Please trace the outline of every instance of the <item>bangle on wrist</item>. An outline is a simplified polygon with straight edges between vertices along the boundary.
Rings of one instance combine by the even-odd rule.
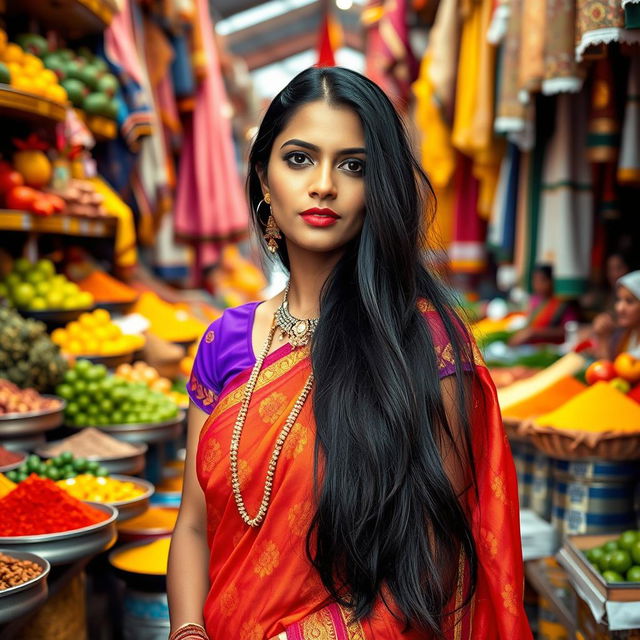
[[[209,640],[207,633],[203,626],[195,623],[185,623],[177,628],[170,636],[168,640],[193,640],[197,639],[202,640]]]

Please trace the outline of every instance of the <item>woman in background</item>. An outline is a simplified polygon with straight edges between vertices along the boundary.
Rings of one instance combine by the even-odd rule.
[[[432,196],[428,180],[412,154],[402,122],[385,94],[367,78],[342,68],[311,68],[298,75],[271,102],[251,150],[248,182],[250,203],[265,244],[291,274],[286,290],[269,300],[229,309],[209,327],[199,347],[189,387],[191,399],[183,499],[172,542],[168,578],[172,639],[250,640],[327,638],[368,640],[435,639],[530,640],[531,635],[522,604],[523,574],[516,478],[491,379],[446,290],[423,262],[425,206]]]

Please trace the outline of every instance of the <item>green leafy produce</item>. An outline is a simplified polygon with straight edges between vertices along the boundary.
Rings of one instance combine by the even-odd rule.
[[[88,461],[84,458],[79,457],[75,458],[70,452],[64,452],[58,456],[45,460],[34,454],[30,455],[21,466],[5,474],[8,479],[16,483],[22,482],[32,473],[55,481],[65,479],[73,478],[80,474],[89,474],[99,477],[105,477],[109,475],[108,470],[94,461]]]
[[[66,372],[63,382],[56,388],[56,394],[65,399],[67,403],[65,410],[65,420],[68,424],[79,427],[88,426],[106,426],[118,424],[157,423],[169,420],[177,416],[179,409],[174,401],[162,393],[151,390],[145,383],[128,381],[108,373],[104,365],[94,365],[87,360],[80,359],[76,363],[75,367]]]
[[[4,378],[23,388],[32,387],[41,393],[50,391],[61,382],[68,366],[59,349],[50,339],[43,323],[30,319],[24,319],[16,310],[0,306],[0,378]]]

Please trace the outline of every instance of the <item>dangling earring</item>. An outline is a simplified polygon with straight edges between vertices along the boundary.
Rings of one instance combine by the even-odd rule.
[[[270,213],[267,223],[264,238],[267,243],[268,249],[272,254],[275,254],[278,248],[277,240],[282,238],[280,231],[272,214]],[[267,192],[262,200],[269,206],[271,202],[270,194]]]

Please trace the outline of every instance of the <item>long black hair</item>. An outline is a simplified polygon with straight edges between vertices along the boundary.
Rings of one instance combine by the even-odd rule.
[[[424,263],[426,214],[434,200],[429,181],[413,155],[403,123],[386,95],[369,79],[345,68],[311,68],[300,73],[274,98],[263,119],[250,153],[247,187],[257,230],[264,232],[265,219],[257,209],[263,197],[258,170],[267,168],[274,140],[300,106],[318,100],[353,109],[362,122],[367,152],[365,172],[365,211],[362,232],[348,246],[321,291],[319,324],[313,338],[311,356],[315,376],[314,411],[317,431],[315,476],[317,507],[307,538],[307,552],[330,594],[360,618],[368,615],[379,596],[404,625],[440,635],[453,623],[444,613],[455,589],[460,553],[471,569],[471,587],[466,591],[465,603],[471,598],[476,580],[476,555],[467,512],[461,505],[443,463],[442,450],[453,451],[474,482],[468,385],[462,363],[471,361],[469,340],[444,286]],[[457,372],[455,428],[444,408],[434,341],[417,304],[424,298],[439,315],[452,343]],[[278,256],[286,268],[290,268],[285,241],[279,243]]]

